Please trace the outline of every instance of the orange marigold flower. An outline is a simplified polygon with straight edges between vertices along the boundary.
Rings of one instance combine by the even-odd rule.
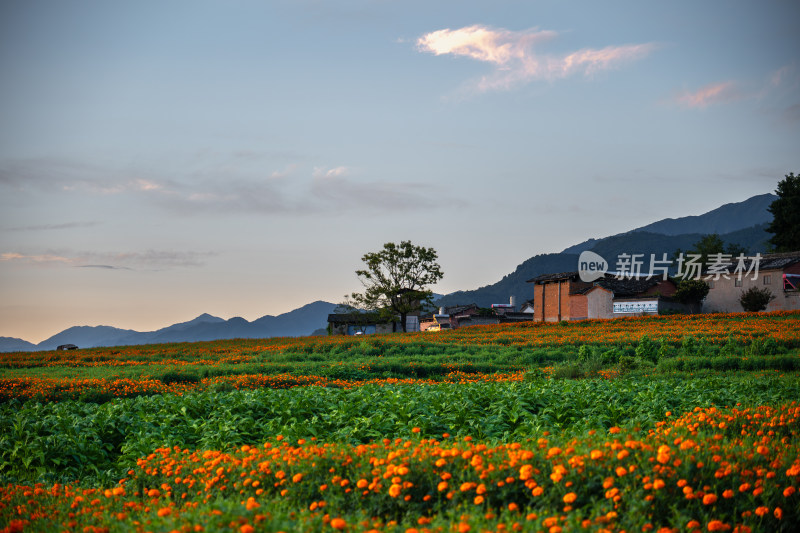
[[[161,508],[156,512],[159,517],[163,517],[171,515],[172,511],[170,508],[167,507]]]
[[[776,519],[781,520],[783,515],[782,509],[780,507],[776,507],[773,513]]]
[[[577,497],[576,493],[572,492],[565,494],[563,498],[564,503],[570,504],[575,502],[577,498]]]
[[[784,489],[783,493],[784,497],[788,497],[787,498],[791,496],[796,492],[796,488],[794,486],[790,486],[785,489]]]
[[[413,433],[420,433],[421,429],[422,428],[417,427],[413,427],[412,430]]]
[[[345,528],[347,524],[345,520],[341,518],[337,517],[338,518],[333,518],[330,522],[330,526],[335,529],[340,530]]]
[[[696,529],[700,527],[700,523],[696,520],[691,520],[691,521],[687,523],[686,528],[691,530],[692,529]]]
[[[303,474],[301,473],[297,473],[292,477],[292,481],[295,483],[299,483],[302,479],[303,478]]]
[[[769,512],[769,508],[764,506],[760,506],[756,508],[755,512],[758,516],[762,516],[768,513]]]
[[[725,530],[730,529],[730,526],[719,520],[713,520],[708,523],[707,528],[710,531],[721,531]]]
[[[733,491],[730,489],[728,489],[723,492],[723,498],[728,499],[733,497],[734,495]]]
[[[621,432],[621,428],[620,428],[616,426],[612,426],[614,427],[609,428],[609,433],[613,434],[617,434]]]
[[[590,458],[593,460],[597,460],[603,458],[603,452],[600,450],[595,449],[590,452]]]
[[[442,481],[437,485],[437,489],[439,492],[443,492],[447,490],[449,486],[449,485],[446,481]]]
[[[471,530],[471,526],[467,523],[463,521],[459,523],[458,528],[458,532],[461,533],[467,533]]]
[[[715,494],[711,493],[712,494],[706,494],[703,496],[703,500],[702,500],[704,505],[710,505],[716,503],[717,499],[717,497]]]
[[[628,472],[625,468],[625,467],[620,466],[615,469],[615,472],[618,477],[620,477],[625,476]]]
[[[397,484],[392,484],[389,489],[389,493],[391,497],[398,497],[401,491],[401,486]]]
[[[249,524],[245,524],[240,527],[240,533],[253,533],[254,531],[254,527]]]

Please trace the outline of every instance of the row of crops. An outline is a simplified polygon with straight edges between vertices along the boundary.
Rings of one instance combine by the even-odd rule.
[[[427,531],[793,531],[800,518],[800,393],[798,313],[690,318],[670,318],[477,328],[440,335],[398,335],[356,339],[274,339],[84,350],[70,356],[53,352],[1,355],[0,450],[0,527],[0,531],[397,531],[408,533]],[[418,369],[416,374],[387,375],[386,364]],[[289,371],[269,372],[270,364],[290,365]]]

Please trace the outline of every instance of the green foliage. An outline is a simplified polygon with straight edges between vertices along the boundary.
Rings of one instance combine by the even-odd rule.
[[[426,305],[432,304],[432,291],[427,287],[436,283],[444,276],[437,261],[437,254],[434,249],[414,245],[409,241],[402,241],[399,245],[390,242],[384,244],[383,250],[365,254],[362,258],[366,268],[355,271],[365,289],[364,293],[354,293],[350,296],[356,305],[368,309],[379,311],[389,317],[399,315],[404,332],[406,327],[406,316],[410,313],[420,310]]]
[[[765,310],[770,302],[775,299],[775,295],[767,288],[759,288],[754,286],[742,292],[739,301],[745,312],[757,312]]]
[[[688,305],[699,306],[708,294],[710,287],[705,281],[697,279],[684,279],[679,282],[673,298],[677,301]]]
[[[278,390],[266,389],[118,399],[101,405],[74,401],[45,404],[13,401],[0,406],[0,483],[11,482],[97,480],[113,484],[142,457],[161,447],[228,450],[244,444],[258,443],[282,433],[290,442],[300,438],[323,437],[330,442],[359,443],[410,436],[411,427],[421,427],[424,435],[435,436],[445,433],[484,439],[509,438],[524,439],[545,431],[603,429],[615,425],[643,424],[660,419],[665,411],[682,412],[709,405],[770,405],[800,397],[800,382],[796,376],[782,377],[736,375],[683,378],[630,377],[611,380],[546,379],[534,372],[522,382],[389,386],[366,386],[354,389],[340,389],[309,387]],[[622,356],[619,365],[632,369],[653,368],[646,360]],[[780,356],[779,363],[796,369],[797,358]],[[711,359],[711,365],[732,365],[724,361]]]
[[[180,371],[168,371],[161,376],[161,381],[166,384],[179,383],[197,383],[200,381],[200,377],[196,374],[192,372]]]
[[[800,176],[790,172],[778,184],[776,191],[778,198],[772,203],[768,209],[774,217],[767,229],[772,235],[770,242],[777,252],[790,252],[800,250]]]

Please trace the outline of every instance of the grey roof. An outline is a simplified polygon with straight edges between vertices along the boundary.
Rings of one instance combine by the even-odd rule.
[[[796,263],[800,262],[800,251],[794,252],[775,254],[767,254],[762,256],[758,264],[759,270],[782,270]],[[732,271],[737,267],[738,263],[737,258],[732,258],[732,262],[728,266],[728,272]],[[745,268],[749,269],[753,260],[746,260],[745,261]]]
[[[578,271],[569,271],[560,273],[544,274],[526,281],[529,283],[538,283],[540,284],[548,281],[552,281],[567,280],[577,279],[579,275]]]
[[[600,286],[613,292],[615,297],[637,296],[643,293],[657,285],[662,281],[661,278],[654,277],[649,279],[618,279],[615,277],[610,278],[606,277],[595,282],[593,286],[582,291],[582,293],[587,292],[596,286]]]
[[[333,324],[348,324],[359,325],[383,323],[387,323],[391,321],[384,319],[377,313],[371,312],[365,313],[328,314],[327,322]]]

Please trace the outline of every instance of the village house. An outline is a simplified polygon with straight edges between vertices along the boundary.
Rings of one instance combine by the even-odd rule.
[[[440,307],[438,313],[424,317],[420,317],[420,331],[438,331],[448,329],[455,329],[459,327],[460,322],[479,314],[479,307],[475,304],[445,307]]]
[[[741,264],[735,259],[724,267],[713,272],[706,271],[704,277],[710,288],[702,307],[703,312],[742,312],[743,310],[739,300],[743,292],[753,287],[769,290],[775,297],[768,305],[766,311],[785,310],[800,310],[800,251],[791,253],[769,254],[759,257],[757,261],[749,258]]]
[[[352,312],[346,313],[329,314],[327,319],[329,326],[329,331],[331,335],[365,335],[385,333],[390,333],[403,330],[400,321],[388,321],[375,312]]]
[[[533,321],[544,321],[579,320],[593,318],[610,318],[648,314],[655,314],[666,308],[682,307],[668,299],[676,292],[676,284],[669,279],[665,280],[660,277],[625,279],[620,279],[610,274],[591,282],[585,282],[581,280],[577,271],[542,275],[527,281],[534,284],[534,304]]]

